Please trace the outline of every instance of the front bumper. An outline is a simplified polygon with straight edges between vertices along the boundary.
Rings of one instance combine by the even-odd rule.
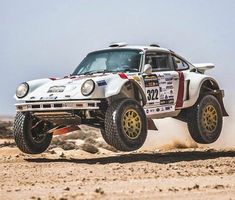
[[[71,110],[90,110],[99,109],[99,104],[102,103],[98,100],[87,100],[85,101],[55,101],[31,102],[21,103],[15,104],[17,113],[18,112],[23,112],[32,111],[30,112],[39,111],[57,111],[64,110],[62,111]]]

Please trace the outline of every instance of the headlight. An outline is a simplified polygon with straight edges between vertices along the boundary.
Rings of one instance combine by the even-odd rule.
[[[21,84],[20,84],[16,90],[16,95],[18,98],[22,98],[26,96],[28,93],[29,89],[29,85],[27,83],[23,83]]]
[[[81,92],[84,96],[88,96],[89,95],[94,91],[95,85],[94,81],[90,79],[90,80],[85,81],[82,85],[81,88]]]

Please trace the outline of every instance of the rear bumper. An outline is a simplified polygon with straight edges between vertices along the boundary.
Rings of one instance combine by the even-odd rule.
[[[21,103],[15,104],[17,113],[18,112],[23,112],[32,111],[30,112],[39,111],[48,111],[73,110],[90,110],[99,109],[99,104],[102,103],[98,100],[87,100],[85,101],[55,101],[31,102]]]

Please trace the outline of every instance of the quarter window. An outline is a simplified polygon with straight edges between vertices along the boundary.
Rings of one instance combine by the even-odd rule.
[[[187,63],[175,56],[173,56],[173,62],[174,60],[176,70],[184,70],[189,68],[189,65]]]

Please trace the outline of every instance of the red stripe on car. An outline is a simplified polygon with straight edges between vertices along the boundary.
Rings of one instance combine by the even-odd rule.
[[[184,89],[184,76],[183,72],[179,71],[178,70],[179,78],[179,86],[177,98],[176,104],[176,108],[184,106],[183,105]]]
[[[128,79],[128,76],[124,73],[119,73],[118,76],[119,74],[120,78],[124,79]]]

